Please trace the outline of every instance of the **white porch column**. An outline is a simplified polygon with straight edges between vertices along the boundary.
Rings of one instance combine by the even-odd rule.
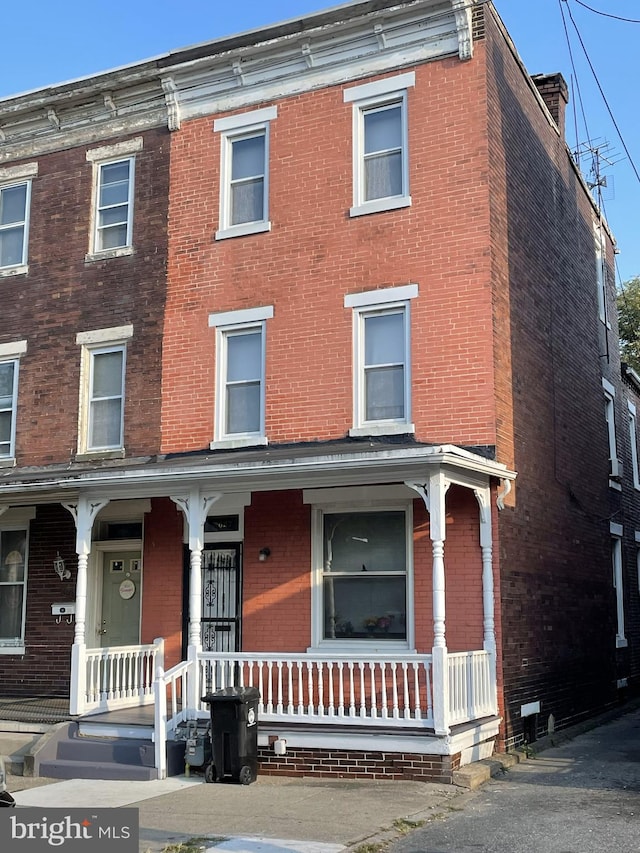
[[[194,677],[189,679],[188,709],[193,709],[199,706],[199,688],[197,674],[197,656],[201,648],[202,582],[202,553],[204,545],[204,526],[211,507],[222,497],[222,493],[201,494],[199,488],[195,487],[186,495],[178,495],[170,497],[182,511],[187,522],[190,554],[189,594],[188,660],[192,662],[192,673]]]
[[[446,514],[445,497],[450,484],[442,471],[438,470],[429,476],[428,482],[423,485],[413,482],[404,483],[419,493],[424,501],[430,517],[430,537],[432,541],[432,569],[433,601],[432,605],[434,642],[432,650],[432,675],[434,730],[437,735],[447,735],[451,732],[448,723],[449,693],[446,636],[445,631],[446,615],[444,545],[446,537]]]
[[[71,667],[70,714],[80,714],[84,709],[84,702],[86,683],[86,672],[84,662],[84,652],[86,648],[86,629],[87,577],[88,558],[91,551],[92,528],[95,518],[101,509],[108,504],[109,500],[93,501],[86,497],[79,497],[77,504],[62,504],[72,514],[76,527],[76,551],[78,558],[76,585],[76,603],[74,641],[72,649]]]
[[[490,487],[488,486],[482,489],[475,489],[474,493],[478,502],[480,511],[480,540],[482,559],[483,615],[483,627],[484,631],[483,642],[484,649],[490,653],[491,679],[493,693],[494,713],[497,713],[497,658],[495,628],[495,599],[493,569],[491,494]]]

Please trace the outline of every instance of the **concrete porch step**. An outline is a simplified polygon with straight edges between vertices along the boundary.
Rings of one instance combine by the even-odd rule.
[[[137,781],[149,781],[157,778],[157,772],[154,767],[140,766],[111,762],[80,761],[72,759],[55,758],[41,762],[39,775],[56,779],[91,779]]]
[[[149,780],[157,778],[154,747],[150,740],[143,738],[89,737],[80,735],[77,723],[73,722],[61,726],[49,735],[42,738],[29,758],[30,772],[35,776],[46,776],[51,778],[70,779]]]

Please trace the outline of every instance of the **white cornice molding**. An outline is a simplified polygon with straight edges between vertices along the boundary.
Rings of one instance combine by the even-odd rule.
[[[0,100],[0,163],[37,156],[155,127],[179,130],[185,120],[232,111],[333,85],[338,85],[456,54],[467,60],[472,55],[471,6],[468,0],[408,0],[369,2],[363,0],[255,31],[174,52],[104,74]]]

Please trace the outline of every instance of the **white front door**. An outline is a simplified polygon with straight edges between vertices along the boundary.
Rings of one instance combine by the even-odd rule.
[[[141,554],[139,550],[103,553],[103,575],[101,623],[99,629],[102,646],[137,645],[140,641],[140,610],[142,573]]]

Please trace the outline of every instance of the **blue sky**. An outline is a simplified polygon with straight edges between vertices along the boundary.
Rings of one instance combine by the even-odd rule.
[[[85,0],[24,0],[2,4],[3,36],[0,54],[0,98],[149,58],[161,53],[320,10],[336,4],[328,0],[225,0],[94,0],[88,4]],[[638,48],[640,44],[640,23],[627,23],[595,14],[575,0],[494,0],[497,7],[530,73],[563,72],[577,105],[577,135],[572,103],[567,114],[567,142],[574,149],[576,142],[598,147],[609,144],[604,156],[615,165],[603,164],[608,186],[603,189],[605,213],[618,241],[617,273],[621,282],[640,274],[640,238],[638,222],[640,155],[640,108],[638,92]],[[615,16],[640,19],[639,0],[582,0],[590,7]],[[569,14],[573,17],[614,119],[609,114]],[[563,11],[576,70],[574,75],[563,20]],[[590,160],[583,160],[583,171],[589,179]]]

